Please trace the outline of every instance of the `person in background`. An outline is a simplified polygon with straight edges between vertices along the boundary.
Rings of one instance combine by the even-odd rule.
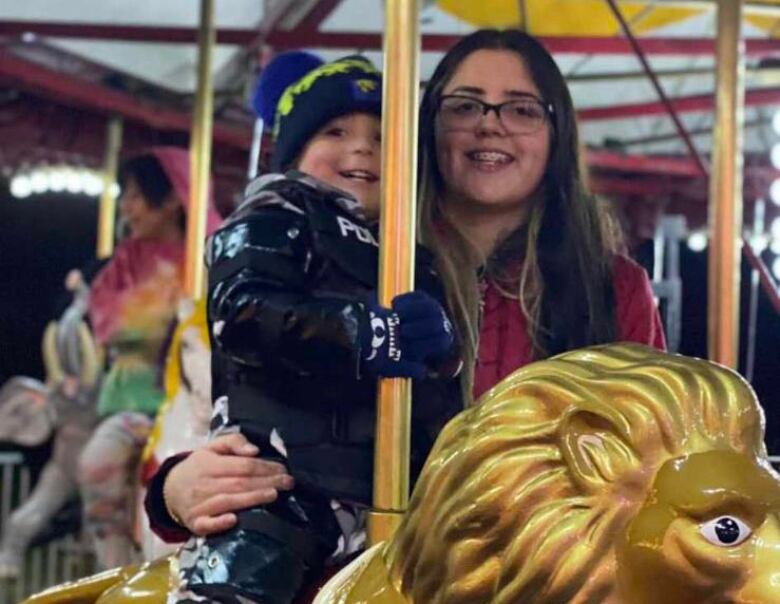
[[[88,441],[80,457],[78,474],[84,506],[85,528],[93,541],[99,566],[106,569],[136,561],[137,550],[133,537],[134,486],[137,482],[137,463],[155,414],[164,397],[159,378],[159,368],[166,338],[173,320],[180,295],[187,209],[190,186],[188,150],[172,147],[155,147],[148,152],[125,161],[119,169],[120,196],[119,207],[128,232],[127,238],[118,244],[112,257],[92,281],[88,304],[88,313],[97,342],[107,349],[109,366],[98,395],[97,409],[100,423]],[[213,231],[221,221],[210,200],[206,230]]]

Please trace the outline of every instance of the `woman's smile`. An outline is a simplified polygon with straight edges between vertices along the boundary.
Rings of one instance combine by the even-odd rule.
[[[465,153],[465,155],[475,169],[490,172],[495,172],[504,168],[512,164],[515,160],[514,156],[504,151],[492,149],[476,149]]]
[[[495,210],[505,211],[515,217],[519,207],[525,205],[541,186],[550,151],[551,132],[547,121],[535,132],[515,134],[508,130],[497,114],[491,112],[483,115],[469,129],[452,126],[446,119],[439,118],[436,131],[437,161],[448,190],[444,198],[457,199],[475,207],[491,206]],[[540,93],[521,57],[512,51],[483,49],[474,52],[463,61],[443,91],[445,95],[467,95],[485,103],[498,104],[526,97],[541,98]]]

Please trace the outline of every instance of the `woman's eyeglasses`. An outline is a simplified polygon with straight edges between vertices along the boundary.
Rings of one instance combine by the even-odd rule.
[[[498,104],[490,104],[473,97],[462,95],[443,95],[440,100],[438,114],[442,125],[445,129],[453,131],[460,130],[471,130],[477,127],[484,116],[493,111],[509,134],[532,134],[538,131],[554,112],[553,106],[542,102],[534,98],[522,98],[508,101]]]

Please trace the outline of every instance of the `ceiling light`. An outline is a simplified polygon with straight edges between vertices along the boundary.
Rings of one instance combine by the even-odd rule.
[[[773,219],[770,228],[771,237],[774,239],[780,239],[780,216]]]
[[[770,186],[769,195],[771,200],[774,205],[780,205],[780,178],[775,180],[774,180]]]
[[[13,196],[20,199],[28,197],[32,192],[32,185],[29,177],[24,174],[19,174],[12,179],[10,185],[10,190]]]
[[[61,192],[65,190],[66,186],[66,176],[64,172],[64,168],[61,166],[55,166],[50,169],[48,173],[48,188],[53,192]]]
[[[702,252],[707,246],[707,235],[705,231],[695,231],[689,235],[687,242],[688,248],[695,252]]]
[[[65,187],[68,192],[73,194],[77,194],[82,192],[82,180],[80,174],[75,169],[71,168],[67,168],[65,171],[65,180],[66,184]]]
[[[37,169],[29,176],[32,192],[38,194],[45,193],[48,189],[48,178],[46,173],[41,169]]]
[[[749,240],[750,241],[750,245],[756,255],[759,255],[765,251],[769,245],[770,237],[765,233],[760,233],[751,236]]]

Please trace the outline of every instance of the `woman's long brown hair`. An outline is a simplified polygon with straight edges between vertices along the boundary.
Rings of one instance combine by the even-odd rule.
[[[575,111],[565,80],[550,54],[532,37],[520,31],[484,29],[462,38],[445,56],[436,69],[423,97],[420,118],[420,239],[437,257],[451,312],[459,332],[464,359],[463,387],[469,401],[473,385],[473,372],[478,350],[480,299],[478,268],[507,295],[517,298],[520,309],[526,315],[535,358],[541,358],[586,345],[614,341],[617,334],[611,264],[612,253],[596,201],[583,182]],[[517,53],[524,61],[544,101],[553,105],[551,147],[544,176],[524,224],[499,243],[489,258],[481,258],[458,226],[448,219],[442,207],[447,190],[436,157],[435,122],[442,91],[466,57],[480,49],[505,50]]]

